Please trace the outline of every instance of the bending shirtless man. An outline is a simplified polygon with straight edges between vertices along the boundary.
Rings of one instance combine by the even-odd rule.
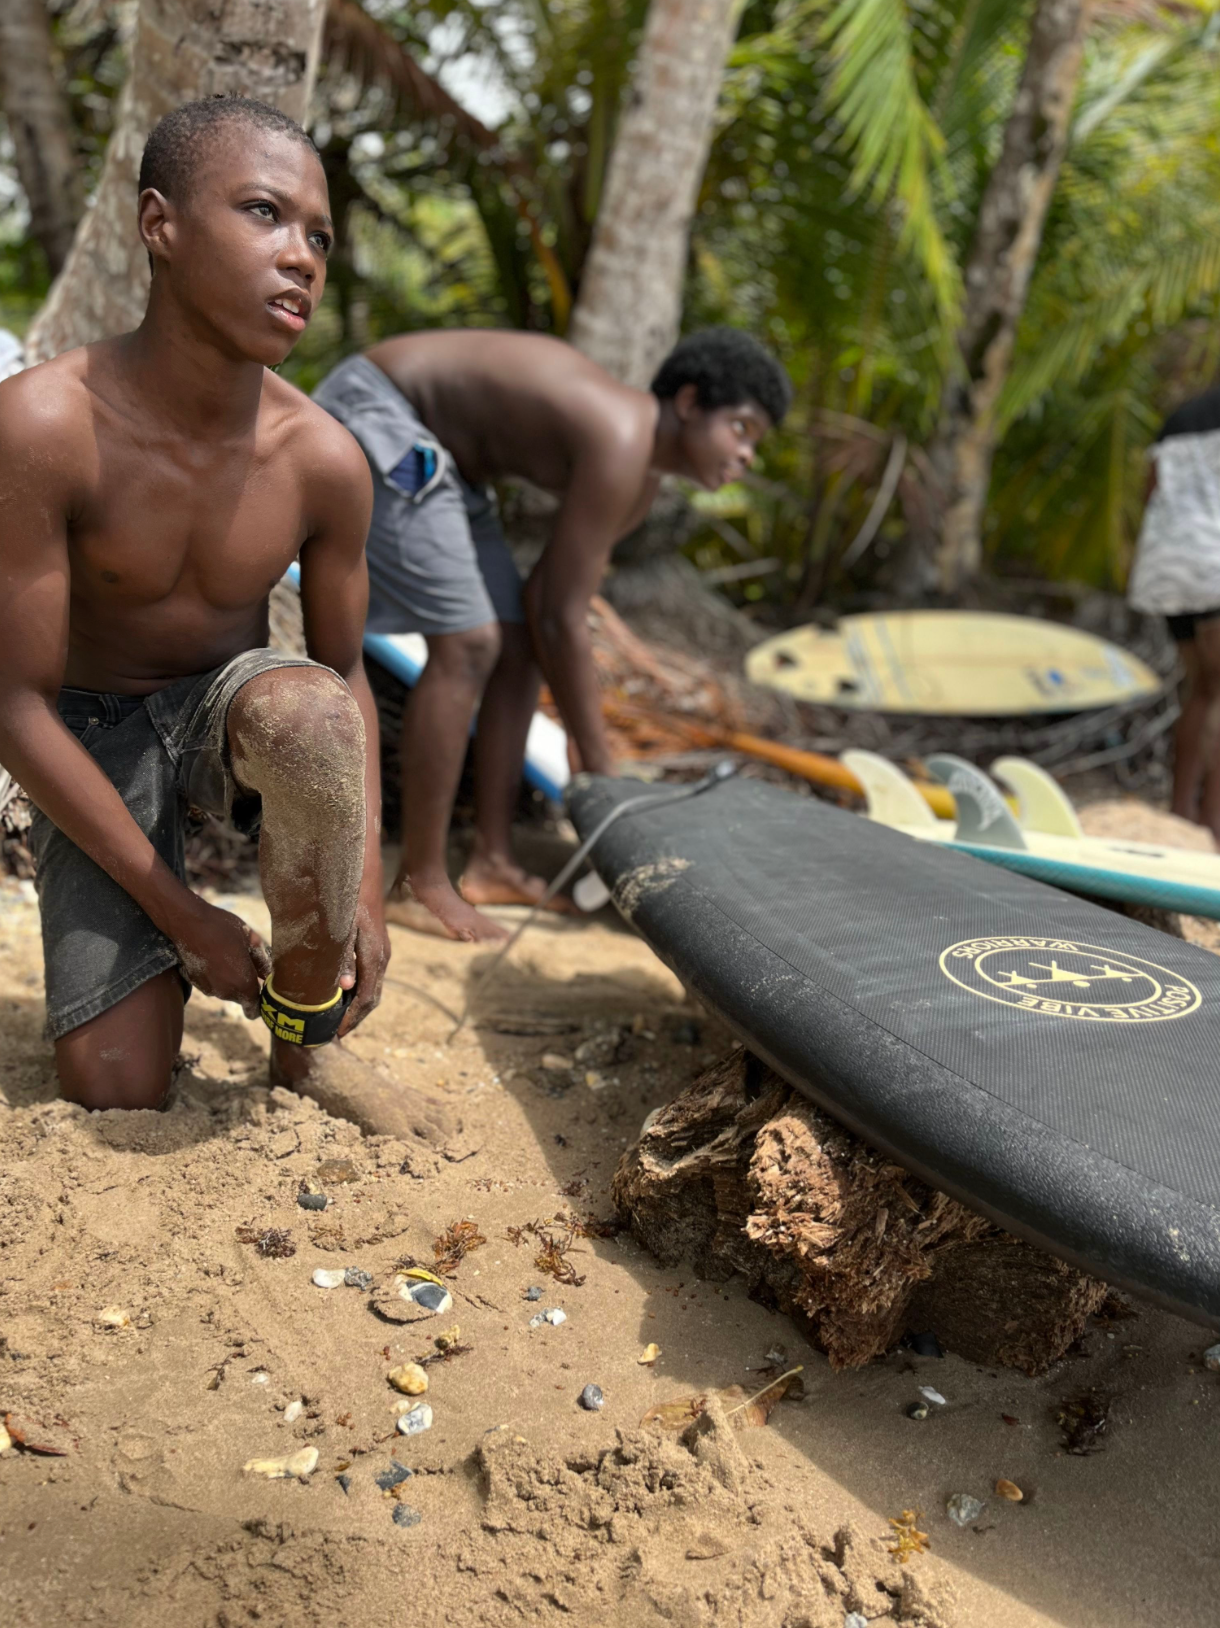
[[[763,434],[783,417],[790,399],[790,384],[779,364],[744,333],[716,328],[685,339],[663,364],[649,392],[627,388],[563,342],[537,335],[478,330],[420,333],[393,338],[339,364],[313,396],[352,431],[364,449],[373,473],[374,513],[368,544],[370,631],[423,633],[430,659],[406,709],[402,747],[403,783],[408,789],[402,863],[386,907],[390,920],[469,941],[506,936],[476,905],[536,901],[545,885],[515,865],[509,835],[541,667],[583,768],[597,773],[611,770],[587,625],[587,607],[604,574],[612,546],[647,516],[663,474],[679,475],[711,490],[742,477]],[[527,583],[522,585],[498,522],[489,483],[508,475],[523,478],[561,499],[550,540]],[[476,828],[474,851],[457,892],[445,865],[448,830],[472,714],[482,698],[474,749]]]
[[[147,314],[136,332],[69,352],[0,385],[0,758],[39,809],[34,830],[46,965],[47,1019],[64,1096],[89,1108],[156,1107],[166,1097],[191,986],[263,1015],[272,1031],[271,1077],[376,1131],[427,1129],[426,1116],[352,1056],[322,1042],[350,1029],[376,1004],[388,953],[381,903],[377,719],[360,658],[368,588],[363,543],[372,501],[366,464],[356,444],[333,420],[268,370],[286,358],[322,294],[332,233],[323,168],[305,132],[273,108],[235,98],[191,103],[164,118],[149,138],[141,167],[138,227],[154,268]],[[204,901],[184,885],[183,829],[190,806],[262,826],[259,864],[273,928],[271,954],[239,918]],[[268,592],[299,553],[308,661],[268,650]]]

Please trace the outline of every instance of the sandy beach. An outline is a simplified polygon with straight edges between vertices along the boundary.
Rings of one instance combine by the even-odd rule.
[[[1209,1628],[1217,1620],[1220,1378],[1202,1368],[1207,1332],[1153,1310],[1095,1324],[1049,1375],[1037,1380],[901,1350],[859,1372],[833,1372],[788,1321],[747,1300],[739,1283],[709,1284],[658,1267],[626,1233],[575,1236],[566,1284],[542,1272],[529,1221],[609,1219],[608,1180],[645,1116],[728,1048],[730,1039],[616,917],[545,922],[527,937],[452,1046],[445,1038],[487,951],[395,932],[386,1000],[350,1044],[397,1079],[446,1099],[463,1123],[445,1155],[360,1132],[265,1082],[265,1031],[212,999],[190,1000],[182,1071],[167,1112],[90,1114],[57,1101],[50,1050],[43,1040],[38,914],[28,884],[0,888],[0,1407],[24,1442],[0,1454],[0,1594],[5,1622],[145,1625],[584,1624],[840,1628],[849,1615],[934,1628]],[[737,1429],[719,1406],[685,1439],[640,1426],[653,1404],[735,1385],[759,1391],[781,1366],[803,1365],[804,1398],[779,1401],[764,1428]],[[464,1220],[484,1238],[448,1277],[453,1309],[412,1323],[385,1321],[371,1302],[405,1259],[431,1264],[434,1240]],[[391,1368],[439,1353],[435,1336],[458,1327],[459,1353],[427,1364],[431,1430],[397,1434]],[[1058,1416],[1064,1400],[1090,1390],[1109,1400],[1109,1425],[1090,1455],[1067,1453]],[[243,1465],[315,1448],[317,1466],[303,1479],[268,1480]],[[889,1552],[903,1510],[916,1511],[928,1547],[901,1566]],[[372,1275],[375,1289],[315,1287],[313,1271],[353,1267]],[[945,1501],[963,1492],[986,1502],[964,1530],[949,1521]],[[273,1228],[288,1232],[292,1254],[266,1259],[251,1242]],[[920,1421],[906,1416],[924,1384],[946,1398]],[[223,899],[265,931],[258,896]],[[298,1206],[303,1181],[328,1194],[324,1212]],[[995,1495],[1001,1476],[1025,1491],[1018,1505]],[[578,1405],[588,1383],[605,1394],[600,1411]],[[554,1307],[567,1319],[531,1328],[531,1317]],[[396,1460],[413,1474],[383,1489]]]

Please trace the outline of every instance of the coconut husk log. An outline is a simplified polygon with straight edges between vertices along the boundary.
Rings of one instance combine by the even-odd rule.
[[[650,1119],[639,1141],[624,1154],[613,1180],[612,1195],[636,1237],[666,1266],[687,1265],[711,1281],[742,1273],[752,1297],[794,1317],[836,1368],[859,1366],[894,1346],[905,1332],[934,1331],[944,1346],[977,1362],[1015,1367],[1032,1375],[1043,1371],[1075,1341],[1108,1292],[1105,1284],[1037,1250],[914,1176],[839,1125],[744,1050],[738,1049],[703,1072],[681,1095]]]

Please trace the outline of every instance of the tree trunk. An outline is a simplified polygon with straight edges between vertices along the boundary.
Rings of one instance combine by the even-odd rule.
[[[999,155],[984,192],[965,276],[965,308],[958,336],[959,369],[946,385],[937,434],[930,453],[943,487],[945,510],[936,566],[940,589],[952,594],[978,572],[982,558],[981,531],[993,457],[995,407],[1009,371],[1017,327],[1022,316],[1048,210],[1067,143],[1068,124],[1078,81],[1092,0],[1036,0],[1023,70]]]
[[[0,7],[0,95],[13,145],[17,172],[30,209],[32,235],[42,247],[52,276],[58,275],[68,255],[84,203],[67,98],[58,79],[47,12],[43,0],[2,0]]]
[[[794,1317],[835,1368],[859,1366],[891,1348],[904,1333],[934,1332],[944,1345],[976,1363],[1009,1365],[1029,1374],[1041,1373],[1073,1343],[1108,1296],[1106,1285],[1020,1241],[872,1150],[740,1048],[709,1068],[647,1124],[638,1143],[624,1154],[612,1182],[613,1197],[636,1235],[665,1266],[690,1265],[700,1277],[720,1281],[739,1271],[748,1280],[750,1296]]]
[[[221,93],[242,94],[274,104],[296,119],[306,118],[317,64],[326,0],[141,0],[129,74],[122,92],[94,206],[83,221],[65,265],[25,339],[29,361],[43,361],[71,347],[131,329],[139,323],[147,301],[148,275],[146,255],[136,230],[136,185],[143,146],[149,130],[164,114],[185,101]]]
[[[628,104],[620,121],[594,233],[568,335],[577,348],[628,384],[644,388],[678,332],[690,223],[710,146],[717,100],[738,17],[737,0],[652,0]]]

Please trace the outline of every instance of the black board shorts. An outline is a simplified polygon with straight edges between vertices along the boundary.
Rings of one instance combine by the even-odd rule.
[[[254,832],[261,817],[261,800],[235,782],[226,738],[228,709],[240,689],[252,678],[279,668],[320,664],[264,648],[247,651],[212,672],[185,677],[145,697],[64,688],[57,699],[60,718],[112,781],[134,819],[178,878],[185,881],[184,840],[188,813],[193,809],[229,819],[243,832]],[[47,1037],[54,1041],[110,1008],[147,981],[179,965],[177,950],[133,898],[38,810],[31,829],[45,958]]]

